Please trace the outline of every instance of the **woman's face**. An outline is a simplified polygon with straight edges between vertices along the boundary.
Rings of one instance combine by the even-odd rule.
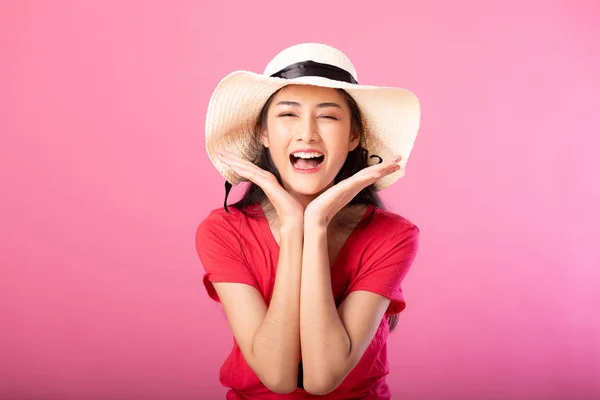
[[[344,96],[337,89],[303,85],[289,85],[280,90],[273,99],[268,110],[266,125],[261,133],[261,141],[270,151],[271,156],[286,188],[302,196],[314,197],[332,185],[335,177],[342,167],[349,152],[358,146],[360,139],[358,132],[351,133],[351,112]]]

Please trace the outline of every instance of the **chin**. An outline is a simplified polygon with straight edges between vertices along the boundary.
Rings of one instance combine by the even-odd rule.
[[[325,185],[320,182],[302,182],[297,180],[292,183],[287,185],[288,188],[295,193],[306,196],[315,196],[321,194],[325,190],[327,185]]]

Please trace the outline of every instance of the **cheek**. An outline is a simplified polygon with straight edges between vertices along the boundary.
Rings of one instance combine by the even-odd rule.
[[[276,157],[280,156],[284,151],[287,147],[288,142],[284,136],[271,134],[269,136],[269,145],[273,153],[273,156]]]
[[[350,149],[350,144],[351,140],[348,132],[349,128],[343,127],[343,129],[337,129],[333,130],[326,135],[323,136],[326,138],[326,145],[331,159],[339,162],[339,159],[343,163]]]
[[[289,159],[289,154],[287,154],[289,146],[289,138],[287,134],[279,127],[269,127],[268,136],[268,140],[269,150],[272,158],[275,165],[279,169],[283,167],[287,163]]]
[[[267,128],[267,133],[266,133],[268,144],[269,142],[269,147],[278,147],[281,143],[285,134],[285,132],[279,124],[269,121]]]
[[[348,152],[344,151],[340,150],[341,151],[337,151],[334,153],[330,153],[329,161],[328,164],[329,164],[331,169],[333,170],[337,173],[341,168],[343,165],[347,157]]]
[[[269,121],[268,127],[268,131],[269,141],[275,144],[281,144],[289,140],[290,136],[291,136],[292,128],[288,122],[286,125],[285,121],[281,121],[277,119]]]

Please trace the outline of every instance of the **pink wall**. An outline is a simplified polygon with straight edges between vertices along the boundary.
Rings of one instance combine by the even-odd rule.
[[[297,42],[318,41],[338,46],[354,60],[362,83],[406,86],[421,96],[423,125],[404,180],[383,193],[389,207],[413,220],[422,230],[421,252],[404,286],[409,304],[391,341],[391,386],[396,399],[589,399],[600,394],[600,168],[595,160],[600,144],[599,80],[600,62],[600,8],[597,1],[463,2],[435,1],[391,2],[383,6],[307,1],[298,7],[277,1],[216,5],[199,2],[5,1],[0,7],[0,376],[0,399],[211,399],[223,395],[216,373],[232,342],[220,308],[210,302],[201,285],[202,270],[194,248],[194,229],[209,211],[222,203],[222,181],[203,153],[203,121],[209,95],[221,76],[239,67],[260,71],[275,52]]]

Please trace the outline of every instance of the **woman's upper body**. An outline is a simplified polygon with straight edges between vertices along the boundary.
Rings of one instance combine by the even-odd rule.
[[[351,292],[359,290],[373,292],[390,299],[385,318],[382,319],[371,342],[356,366],[333,392],[322,398],[333,399],[383,399],[391,397],[385,378],[389,371],[386,344],[389,328],[387,316],[398,313],[404,309],[406,304],[401,289],[401,282],[406,275],[416,254],[418,243],[418,228],[405,218],[372,206],[368,206],[360,225],[352,231],[331,263],[331,281],[335,302],[338,308]],[[268,307],[273,293],[279,253],[279,245],[260,206],[256,205],[248,210],[257,217],[248,216],[234,208],[229,214],[222,209],[213,210],[199,226],[196,236],[196,245],[202,264],[205,268],[204,283],[208,294],[214,301],[220,301],[213,282],[234,282],[246,285],[260,293]],[[293,398],[297,399],[310,398],[308,393],[300,388],[287,395],[275,394],[264,385],[245,360],[238,344],[234,339],[232,351],[220,369],[220,381],[226,387],[231,388],[227,398]]]
[[[206,273],[204,282],[211,298],[221,302],[234,337],[234,346],[221,371],[221,382],[230,389],[228,398],[301,398],[314,395],[342,398],[385,399],[390,396],[385,377],[388,371],[386,341],[390,325],[405,305],[400,285],[415,257],[419,230],[408,220],[383,210],[377,192],[401,177],[418,128],[419,109],[417,97],[405,90],[357,85],[354,68],[342,52],[325,45],[305,44],[282,51],[268,66],[263,77],[247,72],[232,73],[220,83],[209,103],[206,124],[207,154],[227,181],[227,194],[232,184],[244,181],[250,182],[244,197],[228,210],[226,197],[225,210],[214,210],[197,230],[196,246]],[[369,164],[374,157],[379,159],[379,164]]]

